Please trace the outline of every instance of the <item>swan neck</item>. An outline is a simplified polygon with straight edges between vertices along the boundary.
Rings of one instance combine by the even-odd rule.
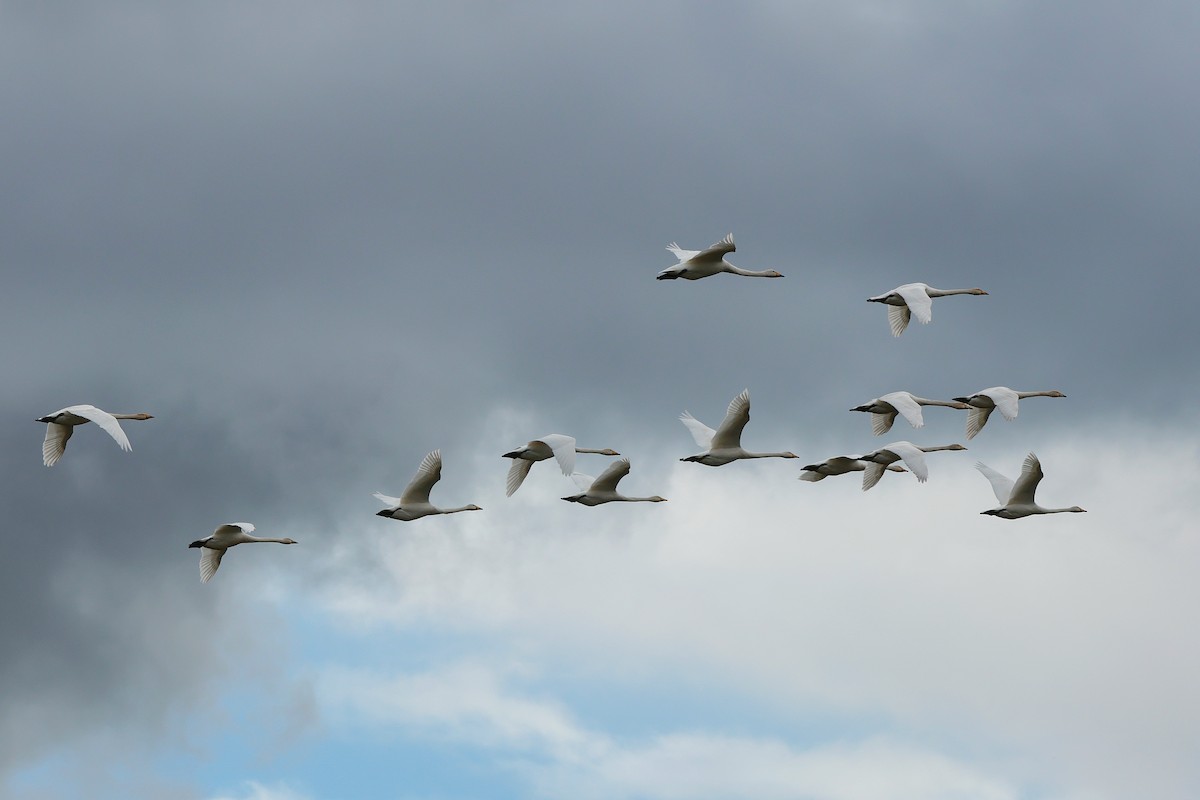
[[[975,289],[971,288],[953,289],[947,290],[937,289],[930,287],[926,290],[929,297],[939,297],[964,294],[971,294],[975,293]]]
[[[776,277],[776,272],[772,270],[753,271],[744,269],[731,265],[725,271],[734,274],[751,277]]]

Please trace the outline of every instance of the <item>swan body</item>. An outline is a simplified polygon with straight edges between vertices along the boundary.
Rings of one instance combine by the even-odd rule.
[[[211,536],[191,542],[188,548],[201,548],[202,552],[199,566],[201,582],[208,583],[215,574],[227,549],[240,544],[256,542],[269,542],[285,544],[296,544],[295,540],[288,538],[262,538],[251,535],[255,528],[253,524],[243,522],[220,525]]]
[[[144,413],[130,414],[111,414],[91,405],[84,404],[67,407],[49,415],[37,419],[36,421],[48,424],[43,445],[43,460],[46,467],[54,466],[63,456],[67,442],[73,433],[74,427],[89,422],[94,422],[112,437],[124,451],[131,451],[132,447],[118,420],[124,419],[139,420],[153,419],[152,415]]]
[[[481,508],[473,504],[455,508],[440,509],[429,502],[430,489],[440,480],[442,464],[440,450],[436,450],[424,456],[415,475],[398,498],[376,493],[373,496],[390,507],[377,512],[378,516],[388,517],[402,521],[412,521],[426,516],[480,510]]]
[[[523,482],[535,462],[546,460],[552,457],[556,459],[564,475],[570,476],[574,471],[576,453],[585,453],[612,456],[620,455],[617,451],[610,449],[596,449],[580,448],[576,446],[576,440],[572,437],[560,434],[551,434],[529,442],[524,446],[505,453],[504,457],[514,459],[508,473],[506,485],[506,496],[512,496]]]
[[[868,298],[868,302],[882,303],[888,305],[889,322],[893,336],[898,337],[903,333],[911,317],[915,316],[921,324],[928,324],[932,318],[932,298],[961,294],[978,295],[988,295],[986,291],[979,288],[940,290],[923,283],[910,283],[898,287],[886,293]]]
[[[582,491],[581,493],[561,498],[566,501],[578,503],[587,506],[595,506],[610,502],[665,502],[666,498],[657,495],[649,497],[631,497],[620,494],[616,489],[618,482],[631,471],[629,458],[623,458],[609,466],[598,478],[574,472],[571,476]]]
[[[975,467],[989,480],[1000,507],[981,512],[982,515],[991,515],[1006,519],[1017,519],[1034,515],[1060,513],[1082,513],[1086,510],[1078,506],[1063,508],[1044,508],[1036,503],[1034,497],[1038,485],[1044,476],[1039,460],[1035,454],[1031,452],[1025,458],[1020,476],[1015,482],[979,461]]]
[[[867,462],[863,461],[860,455],[835,456],[819,463],[807,465],[803,468],[804,472],[799,476],[800,480],[812,482],[820,481],[829,476],[835,476],[860,471],[865,471],[867,467]],[[886,465],[886,470],[897,472],[907,472],[905,468],[892,464]]]
[[[732,232],[723,239],[702,251],[685,250],[673,242],[665,248],[675,255],[679,263],[659,272],[655,279],[662,280],[680,279],[696,280],[718,274],[723,272],[742,276],[779,278],[784,276],[775,270],[753,271],[745,270],[732,265],[724,259],[725,255],[736,250]]]
[[[927,447],[917,446],[907,441],[898,441],[860,457],[864,462],[868,462],[863,477],[862,490],[867,491],[876,485],[882,477],[887,466],[902,460],[919,482],[926,482],[928,478],[928,470],[923,454],[939,451],[955,450],[959,451],[968,449],[959,444]]]
[[[943,406],[962,410],[969,408],[964,402],[932,400],[915,396],[908,392],[901,391],[889,393],[849,410],[870,413],[874,435],[878,436],[890,430],[897,415],[902,415],[913,428],[920,428],[924,425],[921,406]]]
[[[750,396],[747,388],[731,401],[727,409],[727,414],[718,429],[714,430],[703,424],[686,411],[679,418],[688,429],[699,446],[705,448],[707,452],[679,459],[683,461],[697,462],[709,466],[720,466],[736,460],[773,457],[786,458],[798,458],[793,452],[756,453],[744,450],[740,444],[742,431],[749,420]]]
[[[1006,421],[1013,421],[1018,416],[1018,401],[1023,398],[1039,396],[1064,398],[1066,395],[1056,390],[1027,392],[1019,392],[1006,387],[992,387],[968,396],[953,399],[966,404],[969,409],[966,430],[966,439],[972,439],[984,426],[993,410],[999,410]]]

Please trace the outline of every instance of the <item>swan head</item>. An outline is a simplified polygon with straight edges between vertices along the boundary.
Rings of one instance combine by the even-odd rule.
[[[666,502],[668,499],[656,495],[649,498],[648,499],[649,502]]]
[[[945,447],[946,450],[957,451],[964,451],[968,449],[964,446],[956,443],[957,444],[952,444]]]
[[[780,457],[785,458],[796,459],[800,457],[789,451],[782,453]]]
[[[784,277],[780,272],[773,270],[768,270],[764,275],[764,277],[775,278],[780,278]]]
[[[1078,506],[1073,506],[1067,510],[1073,513],[1086,513],[1086,509],[1084,509]]]
[[[132,415],[127,418],[134,420],[145,420],[154,419],[153,415],[152,415],[143,412]]]
[[[988,295],[988,292],[980,288],[973,288],[967,291],[968,294],[977,295]]]
[[[606,448],[599,451],[599,454],[606,456],[618,456],[622,454],[610,448]]]
[[[469,511],[475,511],[482,510],[482,508],[474,504],[470,504],[465,506],[464,510]]]
[[[285,544],[295,544],[299,542],[290,538],[285,538],[280,541],[280,543]]]
[[[1065,394],[1056,390],[1052,390],[1054,391],[1047,392],[1045,396],[1052,397],[1061,398],[1065,398],[1066,396]]]

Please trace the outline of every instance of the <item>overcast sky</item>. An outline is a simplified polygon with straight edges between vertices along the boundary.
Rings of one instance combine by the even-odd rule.
[[[849,2],[509,4],[0,4],[0,321],[8,390],[0,397],[5,545],[0,567],[0,790],[6,797],[231,800],[630,798],[1182,800],[1200,795],[1197,601],[1200,436],[1194,430],[1200,187],[1200,10],[1177,2]],[[575,485],[543,463],[513,498],[504,497],[505,450],[554,431],[631,457],[626,493],[669,497],[668,504],[583,508],[560,501]],[[1067,400],[1031,399],[966,443],[961,412],[927,408],[925,428],[872,437],[869,420],[846,409],[897,389],[942,399],[996,385],[1065,392]],[[856,476],[800,483],[798,465],[902,439],[971,449],[930,456],[930,482],[893,474],[865,495]],[[711,468],[677,461],[697,449],[677,417],[685,409],[713,427],[743,387],[753,393],[746,447],[801,456]],[[1038,500],[1090,512],[1010,522],[978,515],[996,504],[976,459],[1014,477],[1031,450],[1046,469]],[[77,402],[156,418],[124,423],[134,451],[122,453],[94,424],[78,430],[57,467],[40,465],[41,416]],[[404,523],[379,518],[372,491],[398,495],[427,451],[445,458],[435,504],[481,504],[483,512]],[[670,241],[697,250],[733,231],[736,265],[786,278],[656,282]],[[909,281],[990,293],[935,301],[932,322],[891,338],[884,309],[863,300]],[[240,519],[301,544],[236,549],[210,584],[200,585],[193,540]],[[609,461],[580,455],[579,469],[596,475]]]

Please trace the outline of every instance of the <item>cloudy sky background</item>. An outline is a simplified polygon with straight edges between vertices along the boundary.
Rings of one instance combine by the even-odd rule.
[[[0,206],[3,500],[8,516],[0,575],[0,789],[6,797],[273,800],[512,798],[1054,798],[1195,797],[1200,790],[1196,563],[1200,437],[1194,432],[1200,106],[1195,99],[1200,11],[1179,3],[783,2],[754,4],[451,5],[216,3],[192,7],[11,3],[0,5]],[[891,475],[865,496],[854,477],[802,484],[797,465],[906,438],[924,445],[963,441],[963,415],[929,408],[926,427],[875,439],[853,406],[895,389],[942,398],[994,385],[1065,391],[1068,400],[1028,400],[1015,423],[995,419],[963,452],[931,455],[929,484]],[[504,498],[505,450],[551,431],[631,457],[625,492],[668,496],[668,504],[581,508],[558,501],[574,484],[540,464],[514,498]],[[804,459],[705,467],[676,460],[697,450],[677,417],[685,408],[712,426],[742,387],[754,396],[746,447],[793,450]],[[41,415],[83,402],[157,418],[125,424],[135,451],[124,455],[94,426],[79,430],[58,467],[40,466]],[[1007,523],[977,514],[995,503],[976,459],[1014,476],[1031,449],[1046,466],[1038,500],[1090,512]],[[669,241],[700,249],[733,230],[740,267],[782,270],[786,279],[655,283]],[[433,501],[485,511],[406,524],[376,518],[372,491],[396,494],[434,447],[446,461]],[[862,300],[910,280],[991,293],[936,302],[933,322],[891,339],[884,310]],[[206,587],[187,543],[234,519],[301,544],[236,549]],[[596,474],[607,460],[580,456],[580,469]]]

